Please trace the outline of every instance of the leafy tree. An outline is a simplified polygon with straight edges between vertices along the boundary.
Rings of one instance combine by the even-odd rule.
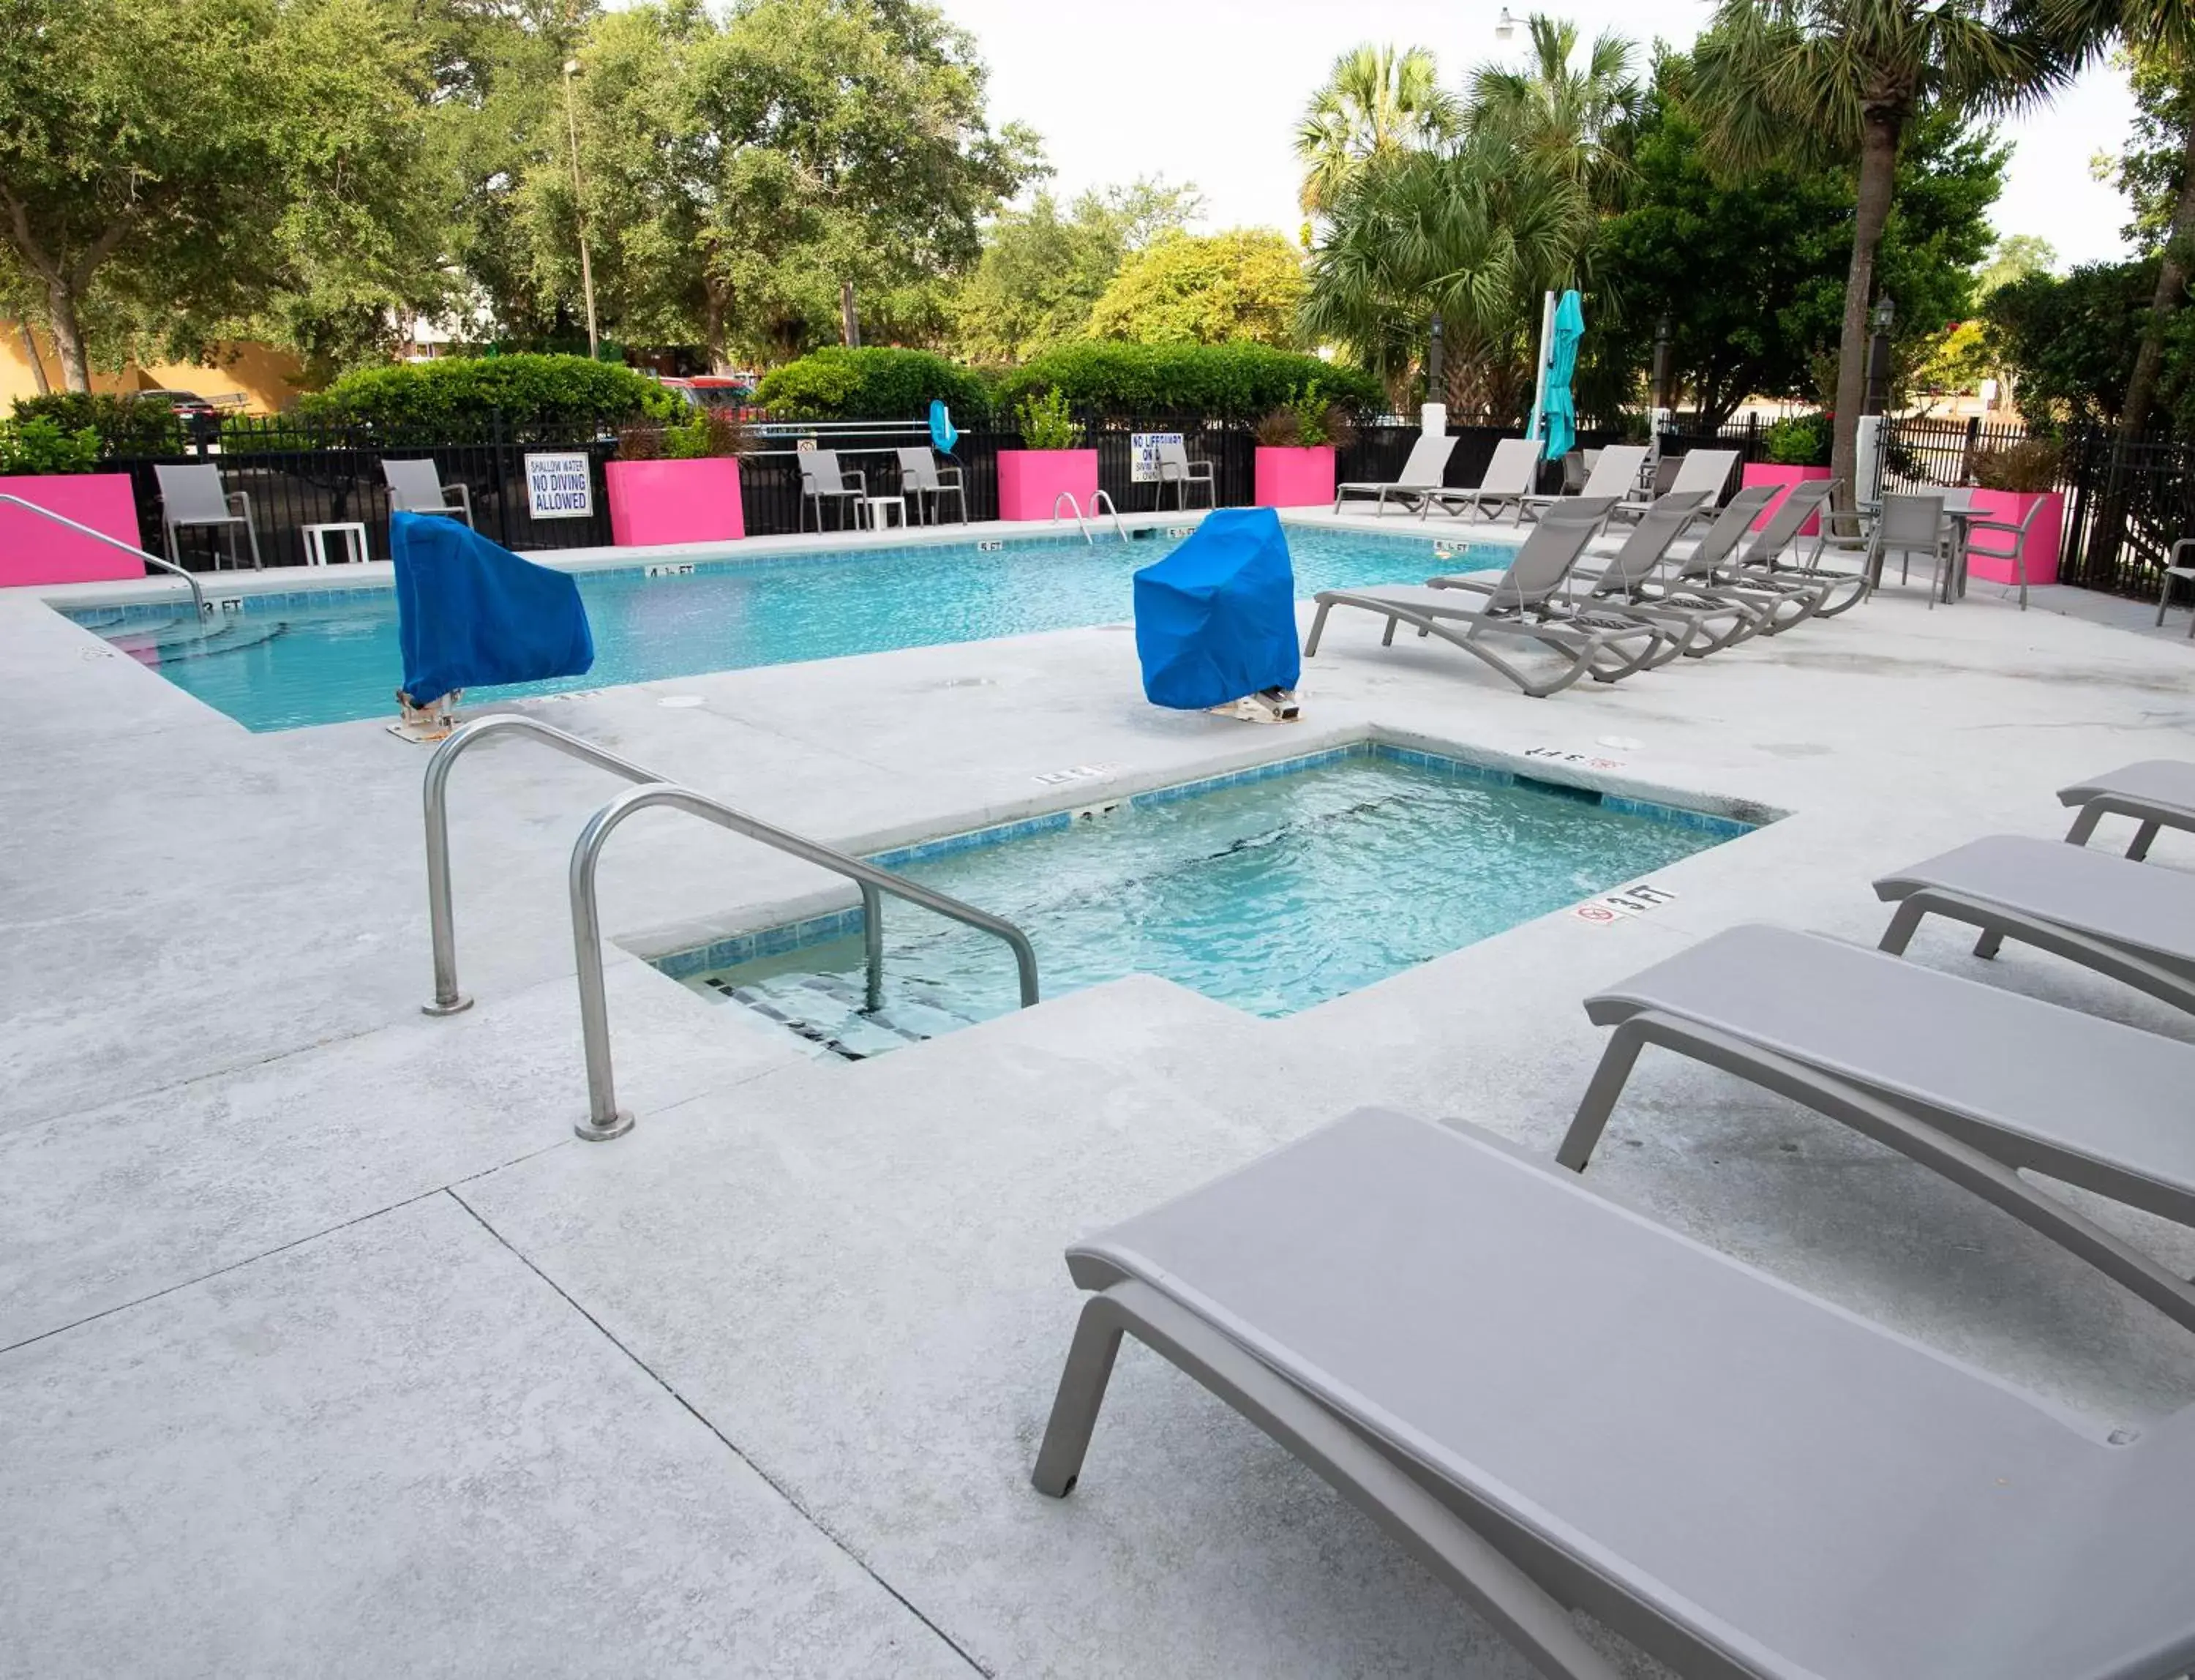
[[[982,361],[1019,361],[1083,332],[1093,308],[1127,256],[1164,233],[1179,230],[1201,205],[1192,187],[1170,187],[1161,181],[1139,181],[1130,187],[1085,193],[1064,216],[1050,193],[1038,193],[1028,209],[1003,211],[986,235],[982,257],[954,296],[952,307],[956,343],[963,353]]]
[[[1985,339],[1990,358],[2013,377],[2021,407],[2031,423],[2121,424],[2127,393],[2152,313],[2162,258],[2152,257],[2129,263],[2080,265],[2062,278],[2038,272],[1992,292],[1983,307]],[[2195,322],[2182,314],[2169,320],[2161,340],[2153,400],[2183,425],[2195,425]]]
[[[2048,274],[2055,271],[2059,259],[2055,247],[2041,236],[2022,234],[2000,238],[1974,279],[1977,296],[1985,297],[2003,286],[2037,274]]]
[[[1206,236],[1172,232],[1129,257],[1092,308],[1087,326],[1090,336],[1148,344],[1216,344],[1240,338],[1282,346],[1295,342],[1297,314],[1305,292],[1301,258],[1284,237],[1270,230],[1242,229]]]
[[[173,354],[197,354],[224,330],[275,305],[296,326],[406,297],[432,303],[442,292],[437,193],[425,171],[426,66],[395,5],[368,0],[10,0],[0,50],[0,243],[35,295],[71,390],[89,389],[88,324]]]
[[[1306,212],[1328,211],[1351,179],[1368,162],[1439,144],[1452,136],[1459,127],[1462,111],[1455,96],[1440,87],[1435,55],[1420,46],[1402,50],[1366,43],[1337,56],[1326,83],[1314,94],[1297,130],[1294,153],[1306,167],[1299,199]]]
[[[669,0],[602,16],[579,54],[580,146],[598,290],[606,311],[628,338],[704,343],[715,366],[727,367],[735,345],[783,360],[836,326],[840,284],[853,283],[868,320],[917,319],[927,328],[940,314],[936,283],[977,259],[982,221],[1034,170],[1035,136],[1016,124],[993,134],[983,115],[985,72],[969,36],[919,0],[740,0],[719,23],[697,0]],[[576,224],[568,173],[541,171],[526,187],[538,277],[567,297],[576,292]]]
[[[1635,45],[1610,31],[1600,34],[1579,61],[1580,33],[1576,25],[1535,13],[1526,21],[1531,52],[1530,67],[1520,72],[1494,65],[1479,66],[1471,78],[1468,121],[1475,128],[1497,127],[1604,202],[1628,174],[1628,129],[1642,107],[1645,93],[1634,71]]]
[[[2032,26],[2019,0],[1720,0],[1712,26],[1693,49],[1693,89],[1712,149],[1724,165],[1743,170],[1795,150],[1820,160],[1857,163],[1856,204],[1840,333],[1833,472],[1851,485],[1878,251],[1895,201],[1898,159],[1916,123],[1939,108],[1965,119],[1984,117],[2034,103],[2069,77],[2075,61],[2058,38]]]

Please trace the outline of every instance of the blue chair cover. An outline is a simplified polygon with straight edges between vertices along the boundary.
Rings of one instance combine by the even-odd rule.
[[[404,690],[414,705],[425,707],[458,689],[513,684],[586,673],[595,659],[591,629],[578,587],[570,575],[526,561],[449,517],[395,511],[391,515],[391,549],[395,567]]]
[[[1293,688],[1300,675],[1292,563],[1276,512],[1270,508],[1219,509],[1207,515],[1194,534],[1168,555],[1133,574],[1136,638],[1147,698],[1155,705],[1190,711],[1224,705],[1269,688]]]
[[[942,400],[932,399],[929,406],[929,425],[931,440],[939,452],[949,454],[960,436],[951,419],[948,407]]]

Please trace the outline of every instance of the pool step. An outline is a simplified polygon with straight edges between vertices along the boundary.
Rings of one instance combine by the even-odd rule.
[[[753,979],[736,979],[734,973],[700,976],[699,984],[716,995],[753,1010],[842,1060],[861,1060],[973,1024],[973,1019],[931,1001],[902,994],[873,1013],[863,1011],[863,987],[861,977],[829,972],[781,973]]]

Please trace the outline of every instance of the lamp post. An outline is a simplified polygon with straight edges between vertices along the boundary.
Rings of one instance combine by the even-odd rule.
[[[590,359],[597,357],[599,344],[591,260],[586,233],[573,79],[581,68],[577,59],[568,59],[562,64],[570,147],[570,157],[586,315]]]
[[[1653,343],[1651,379],[1652,407],[1658,411],[1667,411],[1672,407],[1670,386],[1673,344],[1673,324],[1669,315],[1664,313],[1657,319]]]
[[[1869,314],[1872,331],[1868,362],[1864,413],[1879,416],[1886,413],[1888,401],[1891,361],[1891,335],[1895,316],[1893,299],[1885,292]]]
[[[1431,318],[1427,366],[1427,400],[1436,401],[1443,401],[1444,385],[1444,361],[1443,326],[1442,318],[1437,312]]]
[[[1515,21],[1506,4],[1501,11],[1494,32],[1496,38],[1505,42],[1512,38],[1515,33],[1516,26]]]

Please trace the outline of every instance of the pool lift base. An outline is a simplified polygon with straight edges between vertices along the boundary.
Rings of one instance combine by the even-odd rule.
[[[395,696],[400,705],[400,721],[387,726],[389,733],[418,744],[438,743],[446,738],[458,725],[454,709],[464,691],[454,690],[424,706],[415,704],[409,695],[399,689]]]
[[[1259,723],[1293,722],[1299,720],[1299,707],[1294,690],[1276,687],[1268,689],[1211,709],[1217,715]]]

